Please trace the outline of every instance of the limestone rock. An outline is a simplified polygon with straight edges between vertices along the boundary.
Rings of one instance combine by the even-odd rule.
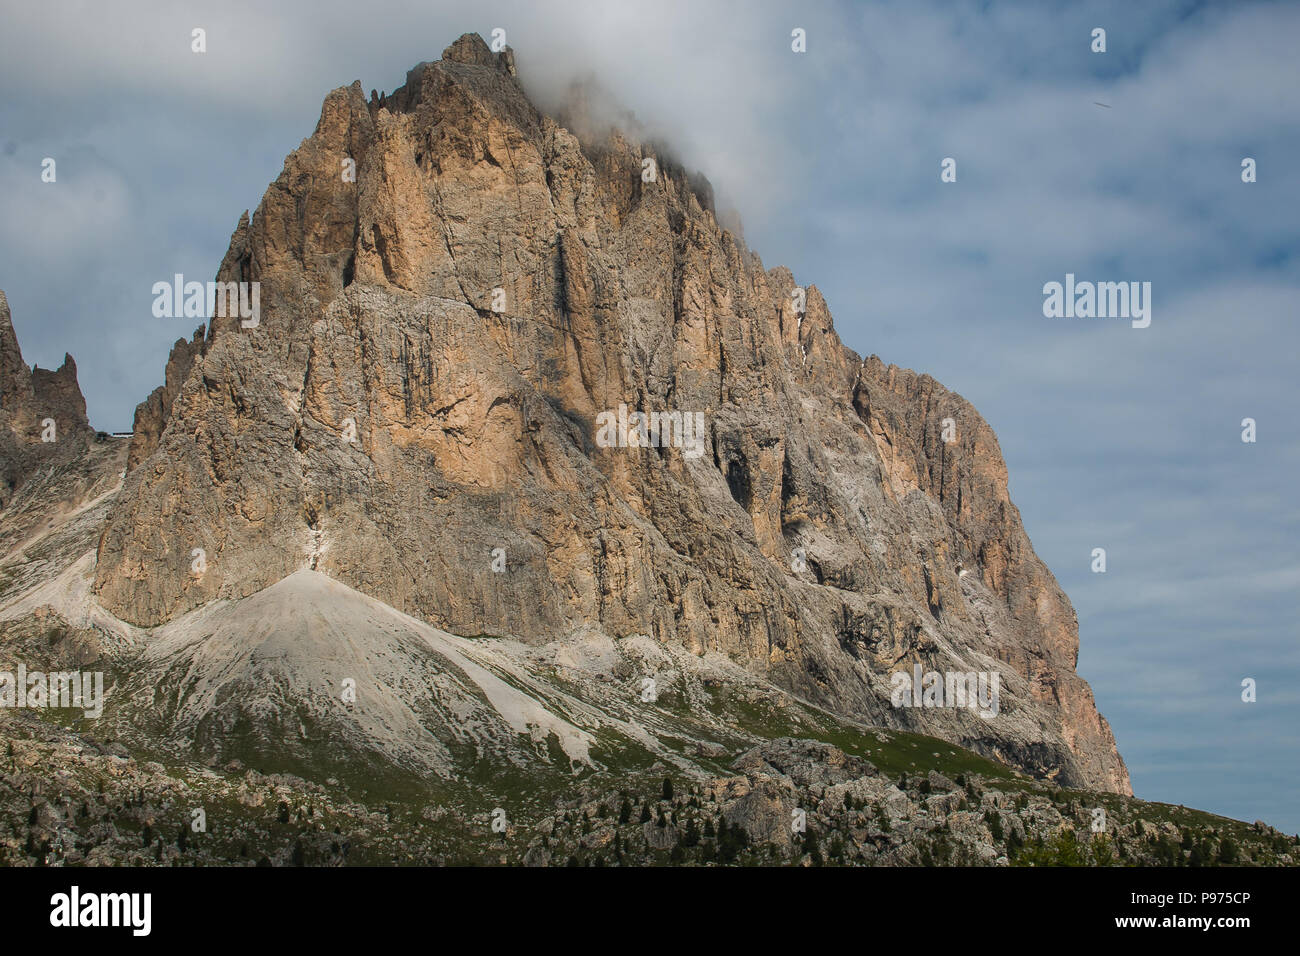
[[[84,398],[79,388],[75,360],[67,353],[58,371],[27,367],[14,330],[7,297],[0,290],[0,510],[7,506],[25,480],[37,470],[68,461],[81,453],[91,435]]]
[[[189,342],[179,338],[173,346],[165,370],[164,384],[156,389],[136,409],[127,468],[133,469],[156,450],[159,440],[168,420],[173,403],[195,360],[202,355],[204,328],[200,327]]]
[[[328,94],[315,132],[292,154],[253,215],[240,220],[217,281],[260,283],[261,322],[248,329],[235,317],[214,317],[205,337],[174,348],[163,388],[141,407],[127,481],[99,544],[94,590],[108,610],[134,624],[153,627],[216,598],[245,598],[303,569],[318,570],[399,610],[461,635],[498,634],[537,644],[598,630],[616,639],[640,635],[699,654],[721,653],[791,694],[864,723],[922,730],[1064,784],[1130,792],[1126,770],[1086,683],[1076,675],[1078,628],[1069,601],[1034,553],[1007,493],[1005,469],[994,434],[967,402],[926,377],[860,357],[841,343],[821,293],[783,269],[770,269],[715,217],[708,183],[630,131],[570,129],[533,106],[509,55],[467,35],[388,96],[365,98],[359,82]],[[919,665],[928,670],[1000,671],[1002,703],[994,720],[966,708],[893,708],[889,675]],[[597,423],[618,410],[700,413],[705,424],[698,457],[684,447],[602,447]],[[208,572],[190,574],[190,553],[206,550]],[[340,173],[353,160],[355,183]]]

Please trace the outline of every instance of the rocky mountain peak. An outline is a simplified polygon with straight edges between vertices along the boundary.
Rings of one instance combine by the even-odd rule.
[[[710,188],[659,147],[618,133],[580,135],[529,101],[508,50],[494,55],[481,38],[467,34],[393,93],[367,101],[358,82],[327,95],[316,131],[295,150],[251,217],[241,217],[216,280],[259,284],[261,313],[255,325],[225,315],[174,348],[163,387],[140,408],[128,477],[98,546],[94,576],[96,598],[120,620],[159,626],[218,598],[243,599],[307,569],[456,635],[494,635],[537,647],[597,633],[616,643],[646,639],[703,660],[727,660],[799,699],[860,722],[930,733],[1060,783],[1129,792],[1127,772],[1087,685],[1075,672],[1078,629],[1069,601],[1034,552],[1007,493],[1006,471],[994,433],[969,404],[934,381],[845,348],[817,287],[763,263],[715,219]],[[997,673],[1002,700],[995,715],[967,707],[898,705],[892,692],[898,674]],[[191,571],[195,548],[207,555],[204,574]]]
[[[499,53],[494,53],[478,33],[468,33],[463,35],[443,51],[440,62],[492,67],[513,76],[518,75],[515,66],[513,50],[507,46]]]

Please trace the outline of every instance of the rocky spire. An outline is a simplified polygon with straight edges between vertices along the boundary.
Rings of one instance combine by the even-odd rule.
[[[75,361],[67,353],[60,368],[55,371],[28,367],[23,358],[13,325],[7,297],[0,290],[0,507],[4,507],[34,469],[45,466],[55,458],[73,455],[82,447],[89,432],[85,402],[78,385]]]
[[[31,374],[23,358],[13,326],[7,296],[0,290],[0,414],[13,414],[19,407],[26,408],[30,406],[32,395]]]

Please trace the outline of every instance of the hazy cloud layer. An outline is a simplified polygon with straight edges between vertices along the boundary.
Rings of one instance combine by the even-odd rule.
[[[720,207],[738,209],[751,247],[823,291],[849,346],[929,373],[973,402],[998,432],[1029,535],[1078,608],[1082,638],[1080,667],[1113,725],[1138,794],[1299,829],[1300,644],[1297,640],[1300,440],[1293,408],[1300,339],[1297,304],[1300,7],[1277,4],[877,4],[303,3],[48,3],[4,10],[0,119],[0,275],[28,361],[51,367],[71,350],[97,427],[128,429],[134,405],[161,381],[167,349],[192,323],[152,318],[150,285],[177,272],[211,278],[242,210],[254,208],[285,157],[314,127],[325,93],[359,78],[365,89],[391,90],[463,32],[505,27],[527,85],[543,101],[588,72],[714,183]],[[1044,319],[1042,286],[1070,272],[1082,279],[1151,281],[1153,323],[1141,331],[1120,320]],[[1089,573],[1091,548],[1107,548],[1108,573]],[[208,30],[208,54],[189,52],[192,27]],[[1240,702],[1241,678],[1259,681],[1259,703]],[[39,182],[44,156],[58,159],[58,183]],[[808,30],[808,53],[790,52],[790,29]],[[1259,442],[1240,442],[1241,418],[1258,420]],[[957,159],[958,182],[939,182],[941,158]],[[1240,160],[1255,157],[1260,181],[1241,183]],[[1109,52],[1090,53],[1089,33],[1104,26]]]

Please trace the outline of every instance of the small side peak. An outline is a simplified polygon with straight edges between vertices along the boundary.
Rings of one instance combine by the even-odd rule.
[[[517,76],[514,52],[509,46],[504,46],[500,53],[494,53],[478,33],[466,33],[443,51],[441,59],[446,62],[493,67],[512,76]]]
[[[478,33],[465,33],[442,52],[441,60],[465,64],[490,66],[495,65],[496,59],[487,44]]]

